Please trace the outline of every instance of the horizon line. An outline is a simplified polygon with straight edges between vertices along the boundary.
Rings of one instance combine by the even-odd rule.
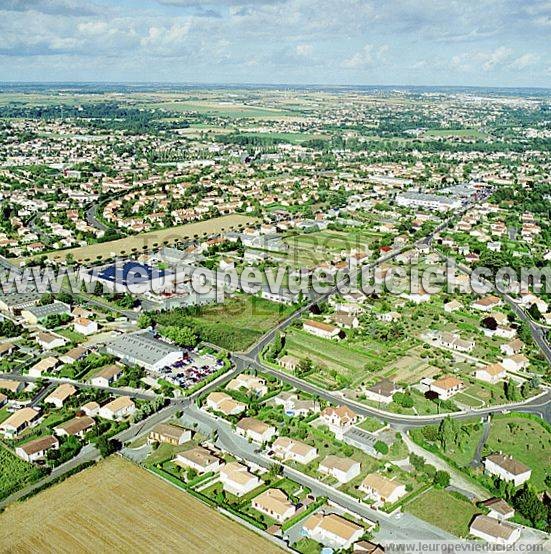
[[[343,88],[411,88],[456,89],[482,89],[505,90],[519,90],[517,89],[551,91],[551,86],[531,85],[465,85],[411,84],[355,84],[333,83],[297,83],[289,82],[273,83],[251,82],[211,82],[189,81],[134,81],[130,80],[116,81],[89,81],[85,80],[61,81],[34,80],[30,81],[12,80],[0,80],[0,85],[8,85],[12,86],[23,85],[52,85],[56,86],[79,85],[99,85],[146,86],[156,85],[167,86],[221,87],[308,87],[327,88],[332,87]]]

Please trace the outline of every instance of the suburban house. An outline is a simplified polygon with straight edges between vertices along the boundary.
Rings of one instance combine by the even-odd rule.
[[[503,499],[498,497],[494,497],[487,500],[482,503],[489,511],[488,516],[500,520],[505,520],[509,519],[514,516],[515,510]]]
[[[227,394],[222,392],[212,392],[207,397],[206,402],[206,406],[211,409],[222,413],[227,416],[232,415],[237,415],[245,411],[246,407],[244,403],[235,400]]]
[[[295,393],[284,391],[273,398],[274,404],[283,406],[285,413],[291,416],[307,415],[310,413],[316,413],[320,411],[319,403],[312,399],[300,399]]]
[[[530,479],[531,475],[531,469],[527,466],[511,457],[511,456],[500,453],[495,453],[485,457],[484,464],[485,472],[491,475],[495,475],[504,480],[509,482],[513,482],[515,486],[519,486]]]
[[[38,332],[35,338],[37,343],[42,349],[47,350],[52,350],[61,347],[65,345],[67,341],[65,338],[58,335],[55,335],[49,332]]]
[[[270,441],[276,434],[276,429],[273,427],[257,419],[250,417],[246,417],[237,422],[236,429],[237,433],[260,444]]]
[[[159,423],[151,430],[148,436],[148,442],[152,443],[153,442],[170,444],[174,446],[177,446],[189,441],[192,437],[191,431],[182,427],[166,423]]]
[[[75,319],[73,323],[75,332],[82,334],[86,336],[94,334],[98,331],[98,326],[96,322],[86,318],[82,317]]]
[[[77,392],[76,388],[72,384],[68,383],[63,383],[57,387],[54,391],[45,398],[44,402],[54,405],[58,409],[63,407],[65,401]]]
[[[41,377],[43,373],[47,372],[51,372],[59,363],[58,359],[54,357],[50,356],[40,360],[32,366],[29,370],[29,376],[36,377]]]
[[[444,304],[444,311],[448,313],[451,313],[458,310],[462,309],[463,307],[462,303],[455,299],[454,299],[449,302]]]
[[[439,332],[436,337],[436,344],[441,347],[453,350],[460,352],[471,352],[475,346],[475,342],[471,340],[466,340],[462,339],[459,335],[455,333],[445,332]]]
[[[285,369],[289,370],[294,372],[298,366],[300,362],[301,361],[297,358],[291,355],[283,355],[278,361],[279,365]]]
[[[19,381],[4,379],[0,379],[0,390],[5,390],[10,392],[16,394],[20,392],[25,388],[25,384],[23,381]]]
[[[247,467],[237,462],[232,462],[224,465],[220,470],[219,474],[221,482],[225,491],[240,497],[250,492],[261,484],[260,479],[248,471]]]
[[[394,382],[388,379],[381,379],[380,381],[369,387],[362,389],[367,399],[379,403],[388,404],[392,402],[395,393],[404,391],[401,387],[397,386]]]
[[[124,367],[116,364],[110,364],[100,369],[90,380],[93,385],[103,387],[107,387],[111,385],[121,377],[124,371]]]
[[[464,385],[462,381],[453,376],[445,376],[440,378],[433,381],[430,385],[430,390],[438,395],[439,398],[443,400],[447,400],[459,392],[463,389]]]
[[[57,436],[76,436],[83,438],[86,432],[95,425],[95,421],[92,417],[86,416],[76,417],[71,419],[55,427],[54,431]]]
[[[332,455],[328,455],[319,465],[318,470],[321,473],[330,475],[339,481],[339,483],[346,483],[358,476],[360,474],[361,468],[360,462],[349,458]]]
[[[506,378],[506,368],[502,364],[498,363],[494,363],[486,366],[475,371],[475,378],[489,383],[494,384]]]
[[[177,454],[174,460],[175,464],[195,470],[200,474],[217,471],[220,467],[221,463],[220,459],[205,448],[199,446]]]
[[[363,540],[356,542],[353,546],[353,550],[354,554],[358,553],[359,554],[384,554],[385,552],[384,548],[380,545],[374,543],[370,541]]]
[[[500,347],[501,352],[507,356],[512,356],[521,352],[524,347],[524,343],[520,339],[516,338],[509,342],[510,343],[502,344]]]
[[[322,411],[320,415],[320,421],[327,425],[332,432],[339,438],[351,427],[359,421],[358,415],[346,406],[342,405],[335,408],[336,407],[329,406]]]
[[[491,295],[478,299],[473,302],[471,306],[475,309],[486,312],[488,312],[501,305],[502,303],[501,299],[496,296]]]
[[[98,414],[102,418],[110,420],[119,420],[127,416],[131,416],[136,411],[136,407],[132,399],[126,396],[121,396],[116,398],[100,408]]]
[[[252,507],[258,511],[274,519],[279,523],[282,523],[295,514],[296,510],[295,506],[291,503],[285,493],[279,489],[274,488],[265,491],[252,500]]]
[[[398,500],[406,494],[406,490],[405,485],[382,476],[376,473],[371,473],[366,476],[360,485],[359,490],[366,493],[367,497],[375,502],[376,505],[382,505],[386,503],[392,504]]]
[[[339,312],[337,312],[330,317],[330,318],[338,327],[348,329],[354,329],[359,328],[360,322],[357,316]]]
[[[339,338],[341,331],[339,327],[331,325],[326,323],[320,322],[313,320],[305,320],[303,323],[303,330],[311,334],[321,338],[328,339],[334,339]]]
[[[60,359],[63,363],[70,364],[80,360],[85,357],[87,353],[87,349],[82,346],[77,346],[64,353],[64,354],[60,355]]]
[[[365,533],[364,528],[347,520],[340,516],[335,514],[330,514],[326,515],[319,513],[315,513],[306,519],[303,525],[303,530],[309,538],[322,544],[327,547],[335,549],[347,549]]]
[[[0,344],[0,356],[8,356],[12,354],[18,347],[12,342],[5,342]]]
[[[51,435],[48,435],[28,442],[16,448],[15,452],[17,456],[28,462],[34,462],[38,460],[44,459],[47,453],[51,449],[59,449],[59,442],[57,438]]]
[[[19,410],[10,415],[9,417],[0,424],[0,432],[7,438],[13,438],[36,421],[39,415],[39,412],[30,407],[26,407]]]
[[[272,449],[275,455],[285,460],[291,460],[305,465],[314,460],[317,456],[317,449],[314,447],[295,439],[284,437],[279,437],[273,442]]]
[[[507,546],[514,544],[520,537],[521,530],[517,527],[515,527],[510,524],[485,515],[477,515],[473,520],[470,526],[470,534],[491,543]]]
[[[511,356],[507,357],[502,360],[501,364],[506,370],[515,372],[527,368],[529,364],[529,360],[525,355],[521,354],[516,354]]]
[[[93,401],[90,401],[83,405],[80,409],[84,414],[90,417],[96,416],[99,412],[100,406],[97,402]]]
[[[264,396],[268,392],[268,388],[266,385],[265,380],[255,376],[243,373],[241,373],[227,384],[226,390],[239,391],[243,389],[260,397]]]

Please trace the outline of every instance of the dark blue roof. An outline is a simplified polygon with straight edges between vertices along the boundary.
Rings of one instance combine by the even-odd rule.
[[[166,271],[136,262],[126,262],[122,265],[111,265],[104,268],[98,275],[100,279],[112,282],[116,282],[124,285],[131,284],[139,284],[146,283],[154,279],[165,276]]]

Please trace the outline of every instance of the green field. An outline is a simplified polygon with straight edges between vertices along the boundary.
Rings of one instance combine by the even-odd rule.
[[[326,379],[326,386],[332,383],[331,372],[333,370],[355,383],[359,383],[369,376],[370,372],[366,369],[366,365],[378,359],[377,353],[369,350],[359,345],[349,345],[341,341],[333,341],[317,337],[296,328],[287,334],[286,349],[288,353],[299,358],[309,358],[322,369],[313,376],[322,381]]]
[[[316,232],[299,234],[290,236],[283,240],[290,246],[288,257],[297,263],[301,262],[305,262],[311,267],[316,265],[324,261],[328,261],[340,256],[341,252],[349,252],[353,250],[360,251],[367,251],[372,243],[380,236],[376,233],[368,232],[360,230],[353,230],[346,232],[330,230]]]
[[[200,309],[198,315],[188,316],[183,316],[176,312],[168,312],[159,314],[155,319],[159,325],[180,325],[190,320],[198,330],[202,339],[227,350],[236,351],[244,350],[251,345],[266,332],[288,316],[294,311],[295,307],[278,304],[256,297],[242,294],[228,299],[222,304],[207,306]]]
[[[143,107],[149,108],[153,107],[166,110],[172,112],[195,112],[201,114],[214,114],[220,116],[240,118],[241,117],[263,119],[277,119],[299,115],[287,110],[249,105],[244,103],[222,102],[213,100],[205,101],[189,101],[178,101],[160,102],[153,104],[144,104]]]
[[[20,459],[1,444],[0,445],[0,500],[6,497],[27,485],[34,483],[42,477],[43,473],[39,468]]]
[[[484,449],[484,454],[488,454],[501,451],[524,463],[532,469],[531,481],[539,491],[545,490],[545,475],[551,473],[551,433],[538,421],[515,414],[504,416],[493,417],[490,433]]]
[[[464,537],[468,535],[470,522],[476,514],[481,513],[477,508],[467,500],[461,499],[443,490],[432,489],[427,492],[419,496],[404,507],[405,511],[410,513],[419,518],[459,537]]]
[[[432,129],[424,132],[424,136],[429,137],[453,137],[451,136],[470,138],[486,138],[488,135],[476,129]]]

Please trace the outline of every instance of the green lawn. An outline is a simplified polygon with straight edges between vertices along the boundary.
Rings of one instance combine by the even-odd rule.
[[[365,430],[370,432],[374,432],[382,428],[387,424],[375,418],[371,417],[366,417],[358,427]]]
[[[318,554],[321,552],[322,546],[318,543],[312,539],[304,537],[302,538],[293,545],[293,549],[303,554]]]
[[[465,537],[469,532],[469,525],[471,521],[476,514],[481,513],[477,508],[467,500],[460,499],[444,490],[431,489],[418,497],[404,507],[404,510],[425,521],[434,525],[459,537]]]
[[[541,424],[534,420],[513,414],[505,416],[497,416],[492,419],[490,433],[484,449],[485,454],[501,451],[524,463],[532,469],[531,481],[539,491],[545,490],[545,476],[551,472],[551,433]]]

